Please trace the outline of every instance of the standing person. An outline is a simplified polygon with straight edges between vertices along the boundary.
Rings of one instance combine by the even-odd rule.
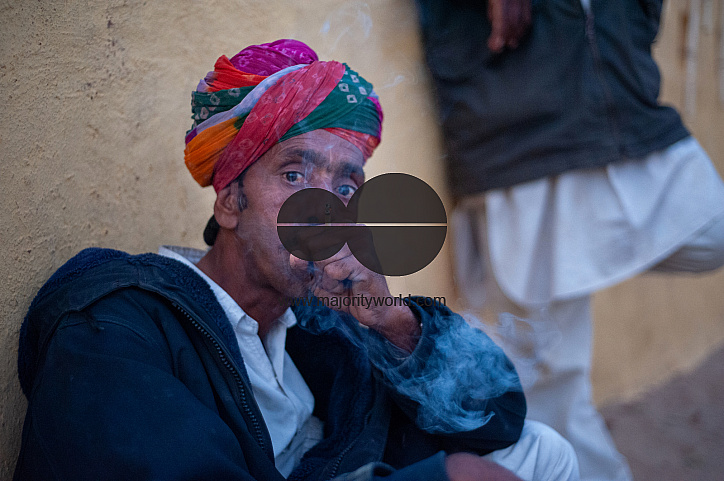
[[[591,399],[590,376],[592,326],[590,305],[591,293],[647,270],[697,272],[712,270],[724,265],[724,186],[706,153],[685,128],[676,110],[658,103],[660,77],[650,49],[658,31],[662,2],[653,0],[490,0],[486,2],[459,0],[417,0],[427,61],[434,80],[447,153],[449,179],[458,204],[451,221],[456,247],[456,281],[472,306],[484,303],[490,309],[532,319],[533,331],[547,335],[532,346],[536,370],[530,385],[524,385],[531,418],[550,424],[572,443],[579,458],[582,480],[631,480],[628,464],[617,451]],[[512,351],[524,340],[513,337],[504,341]]]
[[[19,353],[19,381],[29,401],[15,480],[218,480],[461,481],[578,480],[577,463],[570,444],[546,425],[525,421],[525,402],[514,366],[491,340],[440,303],[381,304],[366,308],[348,301],[362,297],[391,298],[385,278],[361,265],[346,246],[330,258],[308,263],[289,254],[276,231],[280,208],[291,195],[305,188],[326,189],[346,204],[364,181],[363,166],[380,140],[382,110],[371,85],[343,63],[319,61],[313,49],[295,40],[280,40],[246,48],[230,59],[222,55],[192,96],[195,124],[187,136],[186,164],[197,183],[216,189],[213,220],[205,233],[209,251],[164,246],[159,254],[132,255],[108,249],[85,249],[59,269],[38,293],[22,326]],[[311,301],[312,297],[338,299],[336,311]],[[311,300],[291,308],[293,299]]]

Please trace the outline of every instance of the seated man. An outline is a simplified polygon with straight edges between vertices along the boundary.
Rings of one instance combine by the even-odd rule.
[[[187,137],[186,164],[201,186],[213,185],[218,195],[205,237],[212,246],[207,252],[163,247],[160,254],[131,255],[107,249],[85,249],[56,272],[37,295],[22,326],[19,359],[20,381],[29,403],[15,479],[323,480],[446,480],[577,479],[577,463],[569,444],[544,424],[524,421],[526,405],[514,367],[491,340],[443,306],[348,307],[345,313],[314,305],[290,306],[291,299],[313,295],[331,297],[390,296],[384,277],[363,267],[346,247],[331,258],[311,263],[288,254],[277,235],[276,222],[280,207],[291,194],[308,186],[329,190],[346,202],[363,182],[362,166],[380,139],[382,112],[371,85],[342,63],[318,61],[315,53],[300,41],[284,40],[246,48],[231,59],[222,56],[192,96],[196,123]]]

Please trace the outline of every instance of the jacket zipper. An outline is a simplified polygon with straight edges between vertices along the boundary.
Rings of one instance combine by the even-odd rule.
[[[590,5],[588,9],[584,9],[585,17],[585,26],[586,36],[594,58],[594,67],[600,83],[604,92],[606,107],[614,141],[618,151],[621,152],[621,146],[618,123],[616,119],[613,97],[606,81],[602,73],[601,60],[600,52],[597,45],[595,33],[594,16]]]
[[[202,334],[212,344],[216,351],[225,368],[230,371],[236,383],[238,393],[244,413],[248,416],[252,423],[256,440],[264,452],[268,455],[270,454],[266,445],[259,420],[250,407],[245,388],[241,375],[224,351],[221,345],[213,335],[186,310],[176,303],[171,304],[188,319],[192,326]],[[274,456],[270,456],[272,460]]]
[[[357,440],[356,439],[346,447],[338,456],[335,460],[331,470],[330,476],[326,480],[330,480],[334,478],[340,466],[344,456],[350,451]]]

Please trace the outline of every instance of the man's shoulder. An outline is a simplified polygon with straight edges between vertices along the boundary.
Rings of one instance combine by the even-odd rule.
[[[189,312],[201,315],[208,312],[211,317],[224,317],[223,312],[208,284],[189,266],[172,258],[152,253],[134,255],[117,250],[101,248],[87,248],[72,257],[51,276],[41,288],[30,305],[24,324],[39,324],[51,322],[69,312],[80,312],[108,297],[122,297],[131,290],[150,302],[151,298],[161,299],[167,303],[176,305]]]
[[[204,283],[193,270],[179,262],[170,258],[151,253],[132,255],[122,251],[95,247],[82,250],[70,259],[53,274],[41,288],[31,304],[30,312],[40,305],[50,302],[61,309],[74,310],[81,310],[90,303],[116,290],[134,286],[155,291],[181,287],[198,288]]]
[[[174,305],[197,316],[212,319],[223,315],[223,311],[216,301],[208,285],[189,267],[178,261],[152,253],[133,255],[117,250],[98,248],[89,248],[81,251],[57,270],[41,288],[33,300],[20,329],[19,352],[19,361],[21,373],[25,358],[33,358],[55,331],[59,321],[70,314],[94,311],[110,306],[120,312],[124,310],[124,305],[133,304],[144,307],[150,311],[160,312],[161,307]],[[129,323],[136,318],[128,315]]]

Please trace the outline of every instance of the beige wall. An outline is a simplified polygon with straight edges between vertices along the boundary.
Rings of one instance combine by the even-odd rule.
[[[368,165],[368,177],[386,171],[404,171],[420,176],[445,196],[439,135],[417,35],[415,12],[410,0],[371,0],[363,3],[335,0],[193,1],[125,1],[96,2],[0,2],[0,87],[6,107],[0,119],[0,211],[1,215],[0,310],[0,479],[9,479],[16,456],[25,404],[16,379],[16,349],[19,324],[35,292],[56,268],[82,248],[96,245],[135,252],[154,251],[162,242],[203,247],[200,234],[210,213],[213,194],[197,187],[183,167],[183,136],[190,123],[189,94],[220,53],[233,54],[243,46],[284,37],[295,37],[312,45],[324,59],[343,59],[374,83],[385,108],[384,141]],[[628,395],[679,368],[689,366],[724,337],[722,275],[679,286],[678,280],[634,282],[599,295],[595,379],[598,399],[608,401]],[[393,281],[392,290],[454,297],[447,251],[421,273]],[[701,116],[713,109],[712,118],[695,118],[692,125],[704,144],[720,162],[724,157],[722,110],[701,87]],[[679,101],[681,67],[677,39],[672,39],[679,15],[670,7],[660,53],[667,65],[665,95],[674,102]]]

